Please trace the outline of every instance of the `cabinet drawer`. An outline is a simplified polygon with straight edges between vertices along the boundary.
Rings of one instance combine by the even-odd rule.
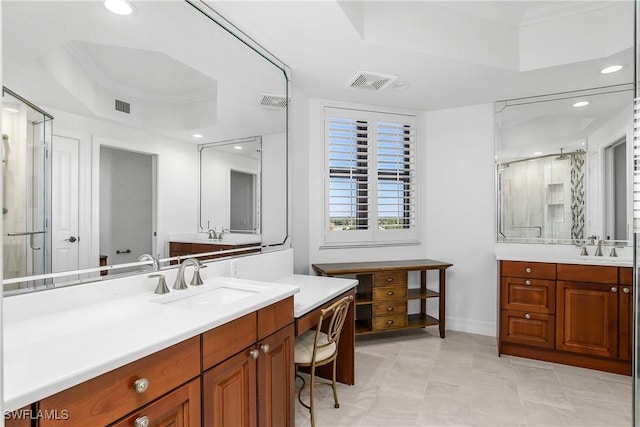
[[[203,369],[207,369],[217,364],[239,352],[245,348],[254,344],[257,340],[257,313],[253,312],[242,317],[217,327],[202,334],[202,359]]]
[[[136,427],[143,424],[147,419],[150,426],[200,426],[200,380],[196,379],[179,388],[130,415],[111,427]]]
[[[385,272],[378,272],[374,274],[374,287],[382,286],[382,287],[395,285],[396,284],[407,285],[407,271],[387,271]]]
[[[148,403],[200,374],[200,337],[197,336],[102,375],[44,399],[40,403],[40,409],[47,411],[64,409],[68,410],[69,417],[66,421],[40,419],[40,427],[67,425],[85,425],[88,419],[91,425],[105,425],[118,419]],[[148,387],[144,391],[136,392],[135,382],[143,379],[148,379]]]
[[[555,314],[555,281],[550,280],[504,277],[501,280],[501,308],[506,310],[527,311],[539,313]]]
[[[402,301],[395,302],[391,301],[386,303],[378,303],[373,305],[373,316],[384,316],[388,315],[401,314],[406,315],[407,311],[407,306],[406,302]]]
[[[554,280],[556,277],[556,264],[552,263],[529,262],[515,261],[501,261],[501,276],[532,278],[547,279]]]
[[[406,298],[407,294],[407,288],[405,284],[400,286],[386,287],[373,288],[373,301],[377,302],[385,300],[390,300]]]
[[[618,284],[618,267],[608,266],[580,265],[572,264],[557,264],[557,280],[584,282],[611,284]]]
[[[384,316],[374,317],[373,322],[373,330],[378,331],[399,328],[406,327],[407,323],[407,315],[392,315],[390,316]]]
[[[633,268],[631,267],[620,267],[619,270],[619,283],[623,285],[633,285]]]
[[[540,347],[553,348],[555,340],[555,316],[546,314],[531,312],[502,310],[501,315],[501,341]]]

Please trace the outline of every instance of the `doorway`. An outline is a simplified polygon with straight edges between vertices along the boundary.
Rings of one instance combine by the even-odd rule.
[[[137,152],[101,145],[100,149],[99,234],[99,248],[101,257],[105,257],[108,265],[136,262],[141,254],[153,254],[155,245],[155,218],[156,168],[157,160],[156,155]]]
[[[622,138],[609,146],[605,148],[604,186],[605,234],[606,240],[615,240],[626,241],[628,237],[627,202],[627,166],[626,168],[627,151],[626,138]]]
[[[233,170],[230,170],[230,232],[251,233],[255,232],[256,226],[256,214],[255,210],[256,202],[256,175],[249,173]]]

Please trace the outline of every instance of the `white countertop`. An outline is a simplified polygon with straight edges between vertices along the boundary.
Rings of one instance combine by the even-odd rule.
[[[177,234],[169,234],[168,239],[171,242],[190,243],[228,245],[239,245],[252,244],[261,245],[261,234],[224,233],[221,239],[209,239],[207,233],[179,233]]]
[[[586,247],[590,255],[584,256],[580,255],[582,248],[572,245],[517,244],[511,243],[498,243],[495,250],[496,260],[519,261],[544,262],[568,264],[591,265],[601,265],[623,267],[633,267],[633,247],[624,247],[616,249],[618,256],[614,257],[609,256],[612,246],[602,246],[602,250],[603,256],[594,256],[596,248],[593,246]]]
[[[182,291],[171,290],[171,296],[153,294],[157,280],[138,275],[123,280],[40,292],[4,298],[4,410],[14,410],[107,372],[295,294],[299,288],[287,284],[264,282],[222,277],[207,278],[203,286]],[[242,299],[207,310],[184,309],[165,300],[205,292],[220,287],[246,290]],[[171,287],[171,271],[163,271],[167,276],[167,285]]]
[[[320,276],[297,275],[292,275],[275,281],[277,283],[296,286],[301,290],[294,296],[294,316],[298,318],[347,291],[353,288],[358,284],[358,280],[354,279],[328,277]]]

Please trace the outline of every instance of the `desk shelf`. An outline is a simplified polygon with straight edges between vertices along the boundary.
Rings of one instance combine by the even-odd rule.
[[[356,289],[355,312],[355,334],[366,334],[393,330],[431,326],[439,326],[441,338],[445,338],[445,278],[446,270],[451,264],[438,261],[422,260],[375,262],[319,264],[312,264],[313,269],[318,275],[329,276],[354,276],[360,281]],[[427,289],[427,274],[428,270],[437,270],[439,274],[439,286],[438,291]],[[420,288],[409,288],[408,275],[410,271],[420,271]],[[427,302],[430,298],[439,300],[438,313],[427,313]],[[420,312],[408,314],[408,301],[420,301]]]

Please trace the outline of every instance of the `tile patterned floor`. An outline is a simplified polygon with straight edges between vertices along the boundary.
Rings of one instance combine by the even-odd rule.
[[[526,427],[577,426],[629,427],[632,423],[632,386],[631,377],[509,356],[497,357],[495,338],[451,331],[447,331],[447,339],[441,340],[437,334],[437,328],[428,328],[423,330],[403,331],[393,334],[356,337],[356,386],[339,385],[338,394],[340,408],[335,410],[330,386],[319,386],[316,390],[316,426],[392,426],[520,426]],[[296,402],[296,426],[310,426],[309,412]]]

